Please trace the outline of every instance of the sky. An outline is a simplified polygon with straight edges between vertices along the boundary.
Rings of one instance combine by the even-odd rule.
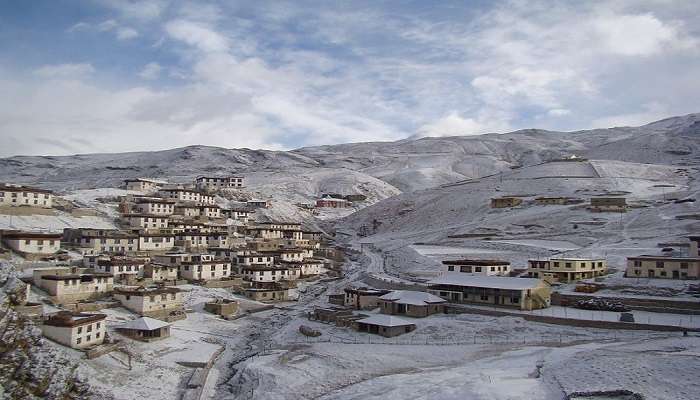
[[[0,156],[159,150],[196,144],[226,147],[281,150],[336,143],[397,140],[409,137],[471,135],[528,128],[567,130],[640,125],[670,116],[700,112],[700,2],[661,0],[639,1],[339,1],[282,1],[54,0],[0,1]]]

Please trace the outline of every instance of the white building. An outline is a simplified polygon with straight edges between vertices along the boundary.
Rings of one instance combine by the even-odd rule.
[[[219,177],[210,177],[202,176],[195,179],[197,180],[195,182],[197,188],[201,190],[214,190],[229,189],[242,188],[244,185],[244,178],[239,176]]]
[[[173,188],[169,189],[162,189],[158,192],[164,198],[174,199],[178,201],[191,202],[195,203],[200,202],[201,198],[201,193],[197,191],[184,189],[180,188]]]
[[[199,206],[199,215],[201,216],[205,216],[211,218],[220,218],[221,216],[221,211],[220,207],[214,204],[207,204],[205,205]]]
[[[102,273],[95,273],[93,274],[68,274],[42,275],[39,281],[40,287],[53,297],[56,302],[61,303],[96,298],[100,297],[112,291],[113,287],[114,279],[112,274]]]
[[[284,280],[291,281],[299,279],[301,272],[300,266],[287,264],[275,266],[276,265],[255,264],[253,265],[246,265],[240,266],[242,276],[244,280],[255,282],[276,282]]]
[[[180,265],[179,273],[181,277],[190,281],[196,281],[219,280],[223,278],[227,278],[231,276],[231,263],[224,260],[215,260],[213,255],[207,254],[203,254],[201,255],[193,256],[190,261],[183,261]]]
[[[61,244],[62,234],[31,232],[11,231],[1,232],[2,241],[10,248],[19,253],[28,254],[36,254],[43,255],[54,254],[60,250]]]
[[[121,217],[124,223],[133,228],[151,229],[166,228],[168,227],[169,217],[165,215],[145,214],[128,214]]]
[[[51,191],[19,185],[0,183],[0,205],[19,206],[25,206],[45,208],[52,208],[53,195]]]
[[[175,245],[175,236],[167,234],[140,234],[138,238],[138,249],[141,251],[167,251],[172,249]]]
[[[135,204],[134,208],[138,214],[161,215],[171,215],[174,213],[175,201],[171,199],[165,199],[149,197],[136,197],[134,200]]]
[[[183,306],[183,295],[180,289],[170,287],[160,288],[146,288],[141,287],[137,288],[121,288],[116,290],[113,297],[121,303],[126,308],[141,315],[149,316],[171,311],[182,310]]]
[[[94,268],[96,272],[103,273],[109,273],[113,275],[116,281],[120,281],[132,277],[134,278],[139,277],[143,277],[143,273],[146,262],[145,260],[141,259],[122,257],[113,257],[106,259],[98,259]]]
[[[145,265],[144,270],[144,277],[149,278],[154,282],[171,281],[178,279],[178,275],[179,267],[176,265],[169,265],[152,262]]]
[[[92,347],[103,343],[105,338],[106,331],[105,320],[107,315],[101,314],[73,313],[66,311],[62,311],[53,315],[46,320],[41,327],[42,332],[44,336],[54,341],[69,347],[77,349],[82,349]]]
[[[461,260],[451,260],[443,261],[443,272],[458,272],[491,276],[509,276],[511,269],[510,262],[498,260],[477,260],[463,259]]]
[[[155,192],[163,185],[167,182],[152,179],[140,178],[134,179],[128,179],[124,181],[126,190],[138,191],[143,192]]]

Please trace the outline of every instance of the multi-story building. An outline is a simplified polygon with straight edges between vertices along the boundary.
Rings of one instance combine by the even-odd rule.
[[[174,212],[176,202],[171,199],[166,199],[151,197],[135,197],[134,200],[135,203],[134,208],[138,214],[157,215],[172,215]]]
[[[197,188],[201,190],[214,190],[229,189],[242,188],[244,185],[244,178],[239,176],[219,177],[210,177],[203,176],[196,178],[195,183]]]
[[[221,211],[220,207],[214,204],[207,204],[199,206],[199,216],[207,217],[212,218],[220,218],[221,216]]]
[[[143,316],[148,316],[153,318],[164,319],[173,312],[182,313],[183,309],[183,295],[180,289],[170,287],[160,288],[149,288],[140,287],[136,288],[120,288],[114,291],[113,297],[121,303],[126,308]]]
[[[275,265],[256,264],[252,265],[243,265],[239,266],[244,280],[255,282],[276,282],[284,280],[289,281],[297,280],[300,276],[300,268],[295,266],[281,265]]]
[[[210,254],[203,254],[199,255],[193,255],[189,261],[183,261],[180,263],[179,274],[181,278],[191,281],[197,281],[218,280],[230,277],[231,275],[231,263],[225,260],[218,259],[214,259],[214,256]]]
[[[115,281],[129,280],[143,276],[144,267],[147,263],[146,260],[142,259],[123,257],[112,257],[105,259],[98,259],[94,268],[96,272],[113,274]]]
[[[61,246],[62,234],[34,232],[12,231],[4,231],[0,233],[3,242],[10,248],[19,253],[26,254],[31,254],[44,255],[53,254],[59,251]]]
[[[53,194],[51,191],[32,187],[4,183],[0,183],[0,205],[19,206],[26,206],[44,208],[52,208]]]
[[[159,190],[159,195],[164,198],[173,199],[182,202],[188,202],[197,203],[201,201],[201,193],[197,191],[180,188],[168,188]]]
[[[460,260],[448,260],[442,262],[444,272],[457,272],[477,274],[492,276],[509,276],[511,269],[510,262],[498,260],[475,260],[464,259]]]
[[[68,274],[42,275],[40,281],[40,287],[46,291],[51,296],[55,302],[59,303],[72,302],[89,299],[98,298],[112,291],[114,280],[113,274],[101,273],[95,273],[91,274]]]
[[[167,182],[157,180],[142,178],[137,178],[135,179],[128,179],[124,181],[126,190],[138,191],[143,192],[154,192],[156,191]]]
[[[173,281],[178,279],[179,266],[175,265],[169,265],[152,262],[144,265],[144,277],[151,279],[154,282]]]
[[[584,279],[588,279],[603,275],[607,273],[607,262],[605,259],[591,258],[555,258],[548,260],[528,260],[528,276],[532,278],[540,278],[550,283],[558,282],[565,283],[578,281]]]
[[[682,279],[700,279],[700,258],[696,257],[678,257],[668,256],[640,255],[642,256],[630,257],[627,258],[627,264],[625,276],[634,278],[638,277],[649,278]]]
[[[127,214],[122,216],[124,223],[133,228],[151,229],[168,228],[168,224],[169,218],[167,215],[147,214]]]
[[[74,313],[67,311],[62,311],[52,315],[42,323],[41,329],[44,336],[54,341],[69,347],[77,349],[82,349],[92,347],[103,343],[106,335],[106,328],[105,323],[106,315],[101,314]]]
[[[63,237],[70,245],[76,247],[84,254],[122,253],[138,251],[138,236],[136,235],[116,230],[82,229],[64,229]]]
[[[175,236],[170,234],[161,234],[156,233],[152,234],[139,234],[138,239],[138,251],[167,251],[172,249],[175,245]]]

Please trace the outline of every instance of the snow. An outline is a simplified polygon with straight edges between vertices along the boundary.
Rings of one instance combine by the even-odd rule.
[[[148,317],[143,317],[130,321],[117,327],[121,328],[139,330],[145,330],[150,331],[171,325],[169,323]]]
[[[380,297],[380,299],[393,301],[398,304],[405,304],[422,306],[424,305],[436,303],[442,303],[447,302],[441,298],[426,292],[412,291],[400,290],[396,290]]]

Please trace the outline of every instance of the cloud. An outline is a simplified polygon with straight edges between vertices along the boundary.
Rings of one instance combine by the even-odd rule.
[[[418,136],[424,137],[427,136],[455,136],[476,135],[480,134],[506,131],[509,127],[502,125],[498,127],[498,121],[478,121],[472,118],[464,118],[453,110],[451,113],[437,120],[418,128]]]
[[[96,71],[90,63],[79,63],[77,64],[67,64],[45,65],[33,71],[34,75],[44,78],[79,78],[93,73]]]
[[[148,80],[156,79],[160,75],[162,68],[159,64],[155,62],[150,63],[146,64],[138,75],[142,78]]]
[[[195,47],[201,51],[206,52],[226,52],[229,48],[229,44],[227,39],[222,35],[204,24],[186,20],[174,20],[169,22],[165,26],[165,30],[168,35],[174,39]]]
[[[126,40],[133,39],[139,36],[139,32],[134,29],[129,27],[121,27],[116,30],[116,35],[118,39],[122,40]]]
[[[99,0],[100,3],[107,7],[117,11],[126,19],[132,19],[148,21],[158,18],[164,11],[167,7],[167,2],[163,0]]]

